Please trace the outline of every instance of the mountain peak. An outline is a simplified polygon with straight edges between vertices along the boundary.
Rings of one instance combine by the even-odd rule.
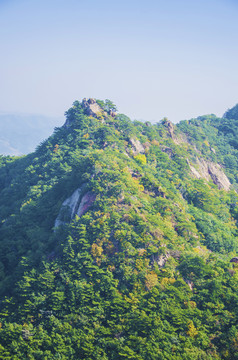
[[[111,100],[107,99],[105,101],[92,98],[84,98],[81,103],[77,100],[73,103],[73,107],[71,108],[65,113],[66,117],[66,121],[64,125],[64,127],[68,127],[74,122],[76,117],[75,118],[75,113],[83,115],[90,116],[100,119],[103,123],[103,118],[107,117],[109,116],[114,117],[118,114],[116,113],[117,109],[116,106]]]

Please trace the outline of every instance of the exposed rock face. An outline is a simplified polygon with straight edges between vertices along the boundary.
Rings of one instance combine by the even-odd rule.
[[[136,155],[140,153],[145,153],[145,150],[143,146],[138,139],[129,138],[131,139],[129,141],[132,146],[132,150],[135,156]]]
[[[95,117],[100,114],[103,110],[97,103],[95,99],[90,98],[88,99],[84,98],[82,102],[82,105],[85,110],[85,113],[89,116],[93,116]]]
[[[169,254],[164,254],[166,255],[162,255],[157,259],[157,263],[160,268],[164,267],[166,263],[170,256]]]
[[[160,268],[163,268],[165,265],[167,261],[170,257],[170,256],[169,252],[165,254],[158,256],[160,255],[152,255],[152,259],[153,263],[156,262]]]
[[[85,213],[86,213],[89,208],[93,203],[95,201],[96,195],[90,192],[87,192],[82,198],[76,213],[80,217]]]
[[[193,175],[197,178],[201,178],[202,176],[193,166],[189,164],[190,169]]]
[[[194,284],[191,280],[185,279],[184,280],[187,284],[189,287],[192,292],[193,290]]]
[[[72,195],[65,200],[62,205],[58,215],[55,221],[54,227],[56,228],[70,222],[76,214],[80,217],[86,212],[93,203],[95,201],[96,195],[89,192],[85,193],[82,197],[82,192],[85,187],[85,184],[79,188],[74,191]]]
[[[220,189],[224,188],[225,190],[229,190],[229,189],[231,185],[229,180],[222,170],[220,166],[216,164],[212,163],[210,163],[208,167],[208,170],[211,177],[213,181],[218,187]]]
[[[76,189],[71,196],[64,201],[62,205],[59,213],[56,219],[54,226],[55,228],[61,226],[59,225],[63,225],[71,220],[76,213],[78,208],[80,197],[82,191],[82,187],[77,189]]]
[[[167,126],[168,126],[168,130],[169,134],[172,139],[174,138],[174,127],[172,123],[173,122],[168,121]]]
[[[204,159],[198,159],[198,157],[196,161],[197,169],[194,168],[189,162],[190,169],[193,175],[197,178],[203,178],[207,180],[208,181],[212,180],[214,184],[216,184],[217,185],[219,189],[224,189],[228,191],[229,190],[231,185],[229,180],[223,171],[220,165],[209,161],[205,161]]]
[[[174,138],[174,126],[171,121],[169,121],[166,117],[163,122],[164,126],[166,126],[168,130],[169,135],[173,140]]]

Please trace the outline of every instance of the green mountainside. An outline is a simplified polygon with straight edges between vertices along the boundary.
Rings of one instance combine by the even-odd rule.
[[[0,359],[16,360],[29,359],[62,359],[113,360],[120,359],[143,360],[193,360],[238,359],[238,246],[238,119],[236,106],[219,119],[214,115],[204,116],[174,125],[166,118],[154,125],[131,120],[123,114],[117,114],[115,105],[108,100],[85,99],[81,102],[76,101],[66,113],[65,126],[56,129],[51,137],[39,145],[35,152],[23,157],[0,157]]]

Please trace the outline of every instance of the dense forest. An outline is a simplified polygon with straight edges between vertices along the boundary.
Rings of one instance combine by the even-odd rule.
[[[23,157],[0,156],[0,359],[13,360],[34,359],[45,360],[65,359],[110,360],[122,359],[139,360],[191,360],[238,359],[238,105],[226,112],[222,119],[213,115],[203,116],[174,125],[166,117],[155,124],[132,121],[126,116],[118,113],[115,105],[109,100],[85,99],[81,102],[75,101],[67,112],[64,126],[56,128],[52,136],[38,146],[35,152]]]

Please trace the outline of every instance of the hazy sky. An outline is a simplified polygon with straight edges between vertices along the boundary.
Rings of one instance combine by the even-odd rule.
[[[128,115],[132,118],[157,121],[166,116],[173,122],[210,113],[220,116],[229,108],[238,102],[238,0],[122,0],[118,1],[100,0],[0,0],[0,111],[43,114],[53,116],[60,116],[69,108],[74,100],[80,100],[84,97],[108,98],[117,104],[119,111]]]

